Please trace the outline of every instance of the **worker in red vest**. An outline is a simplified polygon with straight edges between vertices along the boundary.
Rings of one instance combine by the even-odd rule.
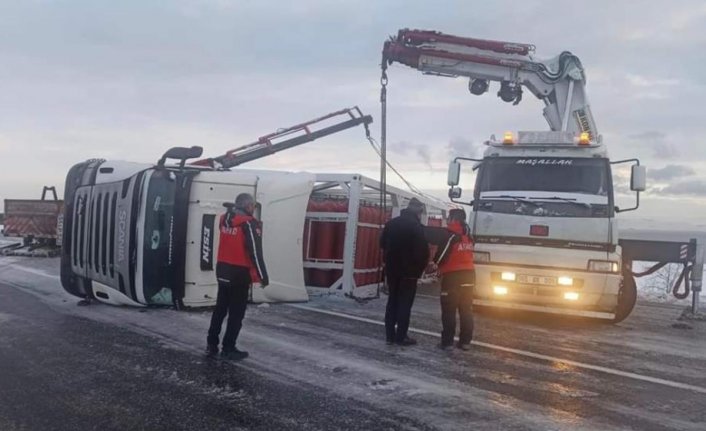
[[[473,334],[474,325],[472,312],[473,292],[475,281],[473,246],[469,227],[466,222],[466,212],[462,209],[451,209],[449,213],[447,226],[448,234],[448,239],[438,247],[434,260],[442,277],[440,298],[442,321],[442,330],[440,348],[447,349],[453,345],[456,322],[456,312],[458,311],[460,322],[460,332],[457,347],[463,350],[469,350]]]
[[[246,310],[250,285],[257,281],[263,289],[269,282],[263,257],[260,222],[254,218],[255,200],[250,194],[242,193],[237,196],[234,206],[230,204],[228,211],[221,216],[219,224],[220,236],[217,258],[216,274],[218,285],[216,306],[213,312],[207,340],[207,356],[214,357],[218,352],[219,337],[223,320],[228,315],[227,328],[223,338],[221,355],[224,359],[239,360],[247,357],[249,353],[236,349],[236,343]]]

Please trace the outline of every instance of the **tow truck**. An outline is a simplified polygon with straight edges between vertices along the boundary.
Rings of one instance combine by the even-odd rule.
[[[309,198],[315,179],[313,174],[233,169],[242,164],[360,125],[367,129],[373,118],[354,107],[342,110],[263,136],[252,143],[232,150],[218,157],[186,163],[203,155],[200,146],[171,148],[154,164],[93,159],[74,165],[68,172],[65,183],[63,245],[61,253],[61,284],[68,293],[87,300],[95,299],[116,305],[194,307],[214,305],[216,296],[214,251],[218,243],[217,221],[225,206],[243,191],[254,195],[258,203],[256,215],[264,224],[263,239],[266,260],[271,257],[278,262],[269,268],[270,282],[266,289],[271,299],[283,301],[299,301],[307,299],[297,295],[297,287],[304,284],[301,259],[290,258],[302,255],[302,234]]]
[[[500,82],[497,97],[516,106],[526,90],[544,103],[543,115],[551,131],[513,131],[489,138],[482,160],[460,155],[450,162],[448,176],[449,196],[452,201],[473,207],[469,222],[475,242],[476,270],[475,305],[584,316],[621,321],[629,315],[636,303],[636,284],[619,242],[617,213],[635,210],[639,207],[640,192],[646,189],[646,168],[636,159],[612,161],[594,120],[586,94],[586,74],[578,57],[567,50],[548,60],[535,59],[535,45],[461,37],[431,31],[404,29],[384,43],[382,63],[383,109],[388,66],[397,62],[429,75],[469,78],[468,89],[473,96],[489,92],[491,82]],[[618,208],[615,203],[611,166],[623,163],[631,164],[630,188],[636,193],[636,204],[629,208]],[[472,164],[470,172],[477,173],[472,197],[463,199],[459,184],[463,164]]]

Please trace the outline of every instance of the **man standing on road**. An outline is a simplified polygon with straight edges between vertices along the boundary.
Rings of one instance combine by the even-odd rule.
[[[449,213],[447,229],[449,238],[438,248],[434,261],[438,268],[442,278],[440,300],[441,305],[442,329],[440,348],[447,349],[452,346],[455,334],[456,312],[458,311],[460,323],[460,330],[458,348],[469,351],[474,327],[472,311],[473,291],[475,280],[473,245],[470,235],[470,230],[466,222],[466,212],[462,209],[451,209]]]
[[[263,289],[269,282],[263,257],[261,235],[261,225],[253,216],[255,208],[255,200],[250,194],[242,193],[236,197],[234,208],[232,204],[226,213],[221,216],[219,224],[220,236],[217,258],[216,275],[218,283],[218,290],[216,306],[213,312],[207,340],[207,356],[214,357],[218,352],[219,337],[223,320],[228,315],[227,328],[223,338],[221,355],[224,359],[239,360],[246,358],[249,353],[236,349],[236,342],[241,328],[247,305],[249,289],[252,282],[259,282]]]
[[[424,206],[417,198],[411,198],[407,208],[402,210],[400,216],[389,221],[385,226],[381,236],[380,243],[383,253],[386,280],[389,292],[385,318],[387,344],[415,345],[417,341],[407,336],[410,319],[411,310],[416,293],[418,279],[428,264],[429,256],[429,249],[421,221],[421,217],[425,210]]]

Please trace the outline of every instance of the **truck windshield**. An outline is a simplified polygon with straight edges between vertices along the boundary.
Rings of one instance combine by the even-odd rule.
[[[551,197],[558,193],[583,194],[603,196],[608,196],[610,189],[609,165],[607,159],[573,158],[504,157],[493,159],[486,159],[483,164],[479,178],[479,189],[480,193],[491,192],[533,192],[530,196],[538,196],[545,195]],[[541,195],[535,192],[542,192]]]
[[[174,204],[176,188],[176,179],[172,172],[160,170],[153,172],[149,180],[146,199],[143,247],[143,289],[145,297],[148,303],[155,304],[172,305],[172,298],[170,286],[173,261]]]
[[[503,157],[485,159],[481,167],[476,186],[477,211],[493,212],[550,217],[611,217],[612,190],[611,185],[610,166],[607,159],[591,158]]]

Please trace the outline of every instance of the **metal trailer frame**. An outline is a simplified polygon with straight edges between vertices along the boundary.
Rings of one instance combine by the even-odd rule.
[[[362,299],[378,297],[382,282],[360,286],[356,285],[354,275],[373,271],[369,269],[355,269],[357,233],[358,227],[371,227],[380,228],[382,225],[359,222],[359,212],[361,200],[379,204],[381,187],[379,182],[359,174],[316,174],[316,183],[312,190],[312,196],[319,194],[332,197],[344,197],[348,199],[348,209],[347,213],[337,212],[306,212],[307,223],[318,221],[345,223],[345,239],[342,259],[318,259],[308,258],[310,252],[312,228],[308,229],[307,247],[303,264],[304,269],[317,269],[342,270],[342,275],[334,283],[327,287],[319,287],[307,286],[310,295],[333,294]],[[386,185],[386,207],[392,208],[392,217],[396,217],[412,198],[416,198],[425,203],[427,210],[421,221],[426,224],[429,216],[439,216],[445,219],[448,208],[442,207],[440,203],[419,195]]]
[[[651,230],[625,229],[620,231],[619,243],[622,248],[623,260],[628,264],[637,261],[680,263],[692,266],[690,278],[692,295],[692,312],[695,316],[700,310],[700,293],[702,289],[704,265],[706,258],[706,232],[666,230]]]

